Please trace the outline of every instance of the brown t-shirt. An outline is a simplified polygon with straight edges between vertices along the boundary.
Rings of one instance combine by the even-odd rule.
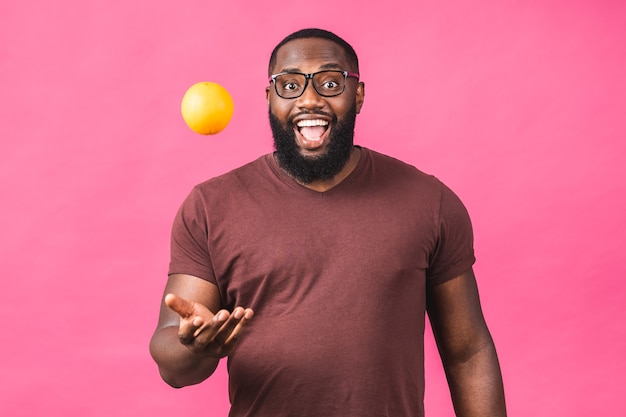
[[[435,178],[393,158],[363,148],[358,166],[342,183],[322,194],[299,185],[281,171],[270,154],[242,167],[196,186],[182,205],[173,225],[170,273],[192,274],[218,285],[225,309],[239,305],[254,308],[255,316],[235,352],[228,358],[231,416],[293,417],[382,417],[422,416],[424,387],[423,338],[425,315],[425,288],[455,277],[470,269],[474,261],[471,224],[466,210],[455,194]]]

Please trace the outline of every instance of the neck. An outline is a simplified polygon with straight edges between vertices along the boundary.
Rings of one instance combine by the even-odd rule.
[[[309,183],[303,183],[290,176],[289,173],[284,170],[282,170],[300,185],[311,190],[319,192],[325,192],[335,187],[348,177],[351,172],[355,169],[360,159],[361,151],[359,147],[353,147],[348,161],[344,167],[336,176],[331,179],[325,180],[316,180]],[[274,155],[274,157],[280,168],[280,164],[276,158]]]

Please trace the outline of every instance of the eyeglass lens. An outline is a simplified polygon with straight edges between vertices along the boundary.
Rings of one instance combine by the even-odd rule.
[[[346,78],[343,71],[322,71],[313,74],[312,79],[313,85],[318,94],[322,96],[329,97],[335,96],[341,94],[344,90]],[[281,97],[286,98],[296,98],[302,95],[308,83],[308,79],[304,74],[296,73],[286,73],[275,76],[275,86],[277,94]]]

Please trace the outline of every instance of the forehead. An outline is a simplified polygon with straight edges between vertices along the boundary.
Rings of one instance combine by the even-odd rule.
[[[283,45],[277,52],[276,57],[276,62],[272,72],[282,72],[288,70],[297,70],[303,72],[313,72],[320,69],[337,68],[335,69],[349,70],[348,66],[348,62],[343,48],[334,42],[326,39],[314,38],[308,38],[306,39],[298,39],[290,41]]]

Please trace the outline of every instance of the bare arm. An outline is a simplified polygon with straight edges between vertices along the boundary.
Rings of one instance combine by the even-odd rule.
[[[150,352],[159,367],[159,371],[165,382],[174,387],[180,387],[200,383],[211,375],[215,370],[221,357],[227,356],[235,347],[238,337],[253,314],[252,310],[239,307],[235,308],[232,313],[222,309],[219,291],[215,285],[205,280],[189,275],[176,274],[169,277],[161,304],[159,321],[150,343]]]
[[[427,294],[427,308],[433,331],[442,360],[448,381],[456,414],[459,417],[505,417],[506,413],[502,377],[494,344],[484,319],[480,304],[476,282],[471,270],[455,278],[430,288]]]

